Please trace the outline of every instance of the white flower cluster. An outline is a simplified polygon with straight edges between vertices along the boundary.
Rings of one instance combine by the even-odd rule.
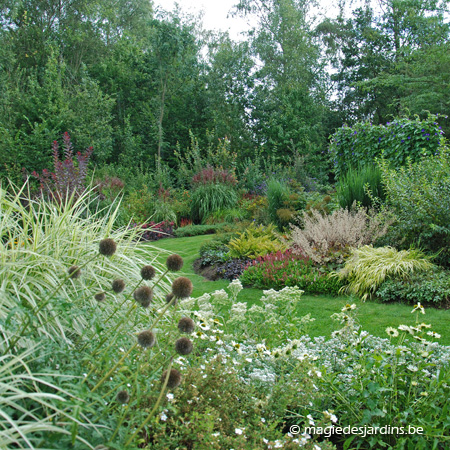
[[[246,322],[247,304],[247,303],[242,302],[238,302],[233,304],[232,305],[230,313],[230,318],[227,322],[228,325],[237,325],[237,324]]]
[[[235,301],[239,293],[243,288],[243,287],[239,279],[235,279],[228,285],[228,289],[230,292],[233,300]]]

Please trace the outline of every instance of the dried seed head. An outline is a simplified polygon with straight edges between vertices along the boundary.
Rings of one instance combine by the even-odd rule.
[[[147,266],[142,267],[141,271],[141,275],[142,279],[146,280],[150,280],[154,278],[156,272],[154,268],[150,265],[145,265]]]
[[[178,328],[180,332],[190,334],[194,331],[195,327],[195,323],[191,318],[187,317],[184,317],[179,320],[178,324]]]
[[[108,239],[103,239],[99,244],[99,253],[105,256],[112,256],[115,252],[117,247],[115,241],[110,238],[106,238]]]
[[[122,390],[117,393],[116,399],[118,403],[125,404],[129,403],[130,399],[130,397],[127,391],[123,390]]]
[[[177,254],[173,254],[168,257],[166,261],[166,265],[169,271],[175,272],[180,271],[182,267],[184,262],[182,258],[182,257]]]
[[[156,342],[156,338],[153,332],[149,330],[145,330],[147,331],[140,332],[137,337],[138,343],[138,344],[144,348],[150,348],[154,346]]]
[[[96,294],[95,294],[94,298],[99,302],[103,302],[106,298],[106,296],[105,292],[100,292]]]
[[[185,277],[180,277],[176,279],[175,279],[172,285],[172,292],[175,297],[180,298],[186,298],[190,296],[192,292],[193,288],[192,282],[187,278]]]
[[[179,371],[175,369],[171,369],[168,380],[167,387],[170,388],[174,388],[178,387],[181,383],[182,378],[180,373]],[[167,371],[168,370],[164,371],[161,378],[161,382],[164,383],[167,375]]]
[[[75,279],[79,278],[81,274],[81,270],[78,266],[74,265],[70,267],[69,267],[68,271],[70,279]]]
[[[183,355],[187,355],[191,353],[193,349],[193,344],[191,340],[186,337],[181,337],[183,338],[178,339],[175,344],[175,349],[178,354]]]
[[[146,286],[142,286],[140,287],[134,291],[133,296],[137,303],[138,303],[145,308],[149,306],[153,298],[153,291],[150,287]]]
[[[116,293],[121,293],[125,288],[125,284],[124,280],[120,279],[117,279],[112,282],[112,290]]]
[[[174,294],[172,293],[168,293],[165,297],[166,303],[168,303],[172,302],[172,306],[175,306],[177,303],[177,299],[175,298],[174,300]]]

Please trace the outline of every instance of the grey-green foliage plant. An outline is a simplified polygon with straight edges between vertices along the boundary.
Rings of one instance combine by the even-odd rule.
[[[374,163],[373,165],[368,165],[357,168],[351,168],[340,178],[336,188],[340,207],[350,209],[355,202],[364,207],[373,207],[374,199],[385,200],[385,195],[382,183],[382,173],[378,166]]]
[[[431,156],[424,156],[419,160],[415,162],[410,161],[406,166],[396,170],[390,167],[387,160],[382,160],[380,164],[386,196],[387,205],[394,213],[397,220],[391,227],[391,237],[393,245],[398,245],[404,248],[412,244],[417,245],[432,253],[438,253],[436,261],[445,266],[449,266],[450,230],[450,151],[447,145],[442,145],[439,151],[436,147],[436,154]]]
[[[288,200],[289,195],[290,191],[288,187],[285,182],[273,178],[269,180],[267,187],[268,209],[271,222],[281,228],[283,225],[277,213],[278,210],[284,208],[285,206],[284,202]]]
[[[236,191],[232,186],[218,183],[211,183],[198,185],[191,195],[191,216],[194,221],[199,222],[204,222],[209,215],[217,211],[235,208],[237,206],[238,198]]]

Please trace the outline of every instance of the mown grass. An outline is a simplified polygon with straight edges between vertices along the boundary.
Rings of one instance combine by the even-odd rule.
[[[358,307],[358,318],[363,329],[376,336],[387,338],[385,330],[388,326],[395,327],[401,324],[414,325],[416,318],[416,313],[412,314],[412,306],[401,304],[384,304],[371,301],[362,302],[358,299],[345,296],[334,297],[323,295],[318,296],[304,295],[299,305],[299,315],[303,316],[309,313],[315,320],[310,326],[308,332],[311,337],[322,336],[329,337],[332,331],[340,327],[329,317],[334,313],[339,312],[345,303],[356,303]],[[210,281],[194,273],[192,265],[194,261],[198,256],[198,250],[203,243],[214,237],[210,235],[184,238],[164,239],[150,244],[159,249],[180,254],[184,259],[183,275],[191,279],[194,285],[193,297],[228,287],[229,282],[225,280]],[[445,345],[450,345],[450,310],[441,310],[428,307],[425,315],[419,314],[418,321],[432,324],[432,329],[441,335],[440,344]],[[245,288],[239,295],[238,299],[246,302],[250,305],[255,303],[259,304],[259,300],[263,293],[261,289]],[[166,256],[162,254],[158,257],[161,262],[165,261]],[[143,244],[142,250],[149,244]]]

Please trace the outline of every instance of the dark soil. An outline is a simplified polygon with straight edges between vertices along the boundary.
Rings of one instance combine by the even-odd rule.
[[[211,281],[215,281],[221,279],[220,275],[217,272],[217,266],[215,265],[202,267],[201,264],[201,258],[199,258],[195,260],[193,264],[193,268],[195,273],[202,276],[207,279]]]

